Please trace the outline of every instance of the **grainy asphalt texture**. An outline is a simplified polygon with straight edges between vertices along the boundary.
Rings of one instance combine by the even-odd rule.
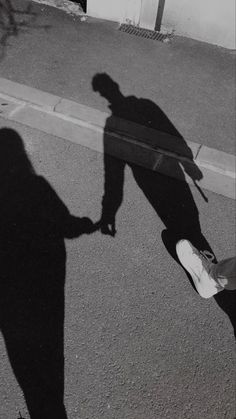
[[[99,72],[106,72],[118,83],[122,92],[126,96],[133,95],[151,100],[162,109],[185,139],[227,152],[235,154],[235,55],[232,51],[189,39],[175,36],[170,44],[163,43],[129,35],[118,30],[118,23],[92,19],[82,22],[79,16],[71,16],[58,9],[24,0],[11,0],[16,10],[27,11],[27,4],[31,7],[26,14],[15,13],[16,21],[20,24],[18,33],[13,36],[11,32],[1,29],[2,42],[0,48],[0,76],[58,95],[107,112],[107,102],[93,92],[91,82],[94,75]]]
[[[125,173],[124,198],[117,215],[117,233],[114,238],[103,235],[99,232],[66,242],[67,261],[65,295],[65,332],[64,343],[65,365],[65,405],[69,419],[233,419],[235,415],[235,345],[232,325],[228,317],[214,299],[204,300],[197,295],[182,269],[168,254],[161,239],[163,224],[135,181],[131,171],[127,166]],[[103,189],[103,156],[85,148],[5,120],[0,119],[0,127],[11,127],[20,134],[37,173],[45,177],[74,216],[90,216],[94,222],[100,218]],[[197,191],[191,189],[200,214],[202,230],[219,259],[233,254],[235,250],[234,223],[235,202],[208,192],[209,203],[205,203]],[[24,397],[11,369],[2,336],[0,342],[0,400],[0,417],[4,419],[17,419],[19,410],[24,418],[28,419]],[[158,176],[158,184],[164,179]]]

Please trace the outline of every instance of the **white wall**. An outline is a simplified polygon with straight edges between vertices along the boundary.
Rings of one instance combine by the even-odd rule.
[[[87,15],[103,19],[107,19],[116,21],[124,23],[128,22],[129,23],[153,30],[155,25],[158,3],[159,0],[87,0]]]
[[[228,48],[232,49],[236,49],[235,30],[235,0],[165,0],[165,4],[162,23],[163,26],[169,29],[174,29],[176,34],[182,35]],[[146,28],[154,30],[159,0],[87,0],[87,14],[94,17],[122,22],[128,22]]]
[[[141,6],[142,0],[87,0],[87,15],[103,19],[107,19],[122,22],[128,21],[133,24],[137,25],[139,23]]]
[[[235,34],[235,0],[166,0],[165,5],[162,23],[165,27],[175,29],[176,34],[184,35],[199,40],[222,46],[227,48],[234,49],[236,48]]]
[[[145,28],[152,30],[154,30],[156,21],[158,5],[158,0],[142,0],[141,4],[140,17],[140,27]]]

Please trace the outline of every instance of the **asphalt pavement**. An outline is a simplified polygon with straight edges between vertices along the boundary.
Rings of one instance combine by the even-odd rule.
[[[49,93],[2,78],[0,78],[0,110],[1,116],[7,119],[18,122],[87,147],[93,150],[108,154],[162,174],[181,180],[197,187],[202,196],[206,200],[202,188],[221,194],[229,198],[235,199],[236,178],[235,167],[235,156],[195,142],[185,140],[160,108],[151,101],[135,98],[134,96],[126,97],[121,93],[117,85],[109,76],[103,74],[98,76],[101,93],[108,101],[110,113],[100,111]]]
[[[107,102],[93,91],[91,84],[93,78],[96,73],[106,72],[119,86],[123,96],[133,95],[139,98],[149,99],[165,113],[186,141],[196,142],[235,155],[235,52],[175,35],[169,44],[130,35],[120,31],[118,23],[98,20],[90,18],[81,22],[81,16],[70,15],[59,9],[24,0],[11,0],[15,7],[14,17],[18,24],[16,32],[1,26],[1,49],[0,76],[74,101],[98,110],[107,112]]]
[[[64,298],[65,306],[64,327],[65,385],[64,398],[68,419],[201,419],[233,419],[235,415],[235,342],[233,328],[232,305],[235,301],[235,292],[220,293],[222,298],[204,300],[195,292],[183,270],[168,253],[161,238],[165,217],[161,210],[165,202],[170,205],[166,210],[168,215],[173,217],[174,200],[170,193],[171,187],[176,191],[181,190],[183,183],[174,180],[169,183],[168,178],[155,173],[149,180],[150,190],[156,190],[160,201],[160,209],[154,207],[141,182],[150,172],[126,164],[123,200],[116,217],[116,236],[112,237],[97,232],[66,241],[66,269]],[[100,218],[104,183],[104,170],[103,155],[87,148],[11,121],[1,118],[0,126],[14,129],[20,135],[37,174],[45,178],[73,215],[90,217],[94,222]],[[202,231],[218,258],[224,258],[234,254],[235,248],[235,206],[233,200],[208,192],[208,204],[203,200],[197,190],[190,188],[199,212]],[[29,418],[24,397],[14,374],[15,363],[13,355],[11,366],[2,336],[0,342],[1,353],[0,362],[1,375],[0,386],[1,401],[0,417],[7,419],[22,417]],[[37,373],[30,377],[33,387],[39,370],[47,384],[49,380],[50,370],[46,353],[45,364],[36,359],[33,365],[38,365]],[[184,212],[190,203],[191,199],[180,203]],[[37,286],[32,277],[30,292],[34,293]],[[9,304],[10,315],[14,320],[14,310]],[[24,297],[20,295],[17,304],[24,303]],[[49,323],[43,323],[42,328],[47,330]],[[231,321],[227,314],[231,311]]]
[[[235,292],[224,291],[215,298],[204,300],[197,294],[183,270],[170,254],[162,233],[168,227],[196,226],[198,214],[202,233],[218,259],[235,255],[235,201],[205,188],[203,196],[198,189],[185,181],[179,163],[174,164],[176,171],[181,174],[182,182],[127,160],[122,167],[121,159],[105,173],[118,184],[109,193],[119,191],[111,199],[113,206],[120,202],[116,216],[116,235],[112,237],[98,232],[65,239],[65,253],[60,253],[64,243],[50,250],[55,257],[47,265],[41,281],[44,256],[37,259],[35,274],[17,284],[19,293],[5,281],[0,294],[6,315],[2,320],[4,338],[0,334],[0,400],[0,417],[6,419],[29,418],[28,407],[41,402],[34,394],[40,395],[44,407],[61,406],[64,380],[64,404],[69,419],[235,419]],[[1,24],[1,56],[0,69],[1,83],[5,79],[19,83],[20,96],[1,96],[0,130],[4,127],[15,131],[1,131],[1,142],[6,136],[19,141],[20,136],[36,173],[44,178],[37,178],[52,199],[51,204],[78,217],[86,216],[96,223],[101,217],[105,170],[103,148],[105,141],[104,123],[107,119],[108,105],[106,100],[93,91],[91,83],[95,74],[106,72],[118,84],[123,95],[148,99],[161,109],[180,133],[197,158],[201,148],[194,149],[196,144],[212,149],[219,156],[235,154],[234,144],[235,96],[234,52],[175,36],[169,44],[133,37],[119,31],[117,24],[89,18],[82,21],[80,16],[69,15],[58,9],[22,0],[12,0],[18,25],[16,31]],[[39,216],[48,215],[44,201],[47,193],[27,193],[28,178],[17,184],[26,195],[25,213],[30,217],[29,205],[40,206]],[[10,214],[15,214],[9,202],[19,202],[15,188],[0,207],[6,224]],[[20,258],[14,264],[8,255],[11,273],[22,269]],[[25,98],[28,86],[36,88],[33,95],[37,103]],[[34,236],[29,249],[29,265],[37,240]],[[31,365],[32,371],[27,380],[22,365]],[[79,112],[80,126],[75,121],[76,114],[67,114],[68,109]],[[32,311],[24,321],[17,312],[27,313],[29,306]],[[36,298],[34,307],[32,298],[43,290],[42,300]],[[35,336],[44,345],[32,345]],[[37,226],[37,233],[42,241],[43,233]],[[14,158],[14,153],[10,150],[6,158]],[[1,192],[3,197],[6,192],[4,182]],[[41,306],[47,309],[48,317],[41,310]],[[57,417],[63,417],[59,407]],[[1,155],[3,168],[6,160]],[[57,334],[64,329],[64,336]]]

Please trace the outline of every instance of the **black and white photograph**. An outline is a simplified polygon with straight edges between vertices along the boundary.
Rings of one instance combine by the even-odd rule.
[[[236,71],[235,0],[0,0],[0,419],[236,419],[236,117]]]

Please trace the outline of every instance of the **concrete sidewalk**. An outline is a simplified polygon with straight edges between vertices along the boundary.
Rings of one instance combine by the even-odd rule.
[[[186,145],[178,142],[178,138],[173,136],[114,116],[108,131],[106,125],[109,114],[37,89],[0,78],[0,112],[2,117],[17,122],[21,123],[84,146],[99,152],[104,152],[104,130],[109,137],[109,141],[112,145],[110,152],[115,156],[175,178],[179,178],[179,171],[173,171],[174,162],[179,162],[184,168],[186,163],[192,172],[196,164],[204,176],[199,183],[200,187],[223,195],[227,197],[235,199],[235,156],[189,140]],[[191,184],[192,180],[185,172],[185,180]],[[189,158],[186,149],[190,150],[193,158]],[[164,160],[165,164],[158,164]]]
[[[148,99],[161,108],[181,134],[185,140],[200,144],[231,154],[235,154],[235,56],[234,52],[188,39],[175,36],[168,44],[130,35],[118,30],[119,24],[89,18],[85,21],[81,21],[81,16],[69,15],[62,10],[25,0],[13,0],[15,19],[18,24],[18,31],[14,34],[6,30],[1,47],[0,76],[7,79],[74,101],[107,113],[107,102],[93,91],[91,84],[92,79],[96,73],[105,72],[118,84],[123,95]]]

